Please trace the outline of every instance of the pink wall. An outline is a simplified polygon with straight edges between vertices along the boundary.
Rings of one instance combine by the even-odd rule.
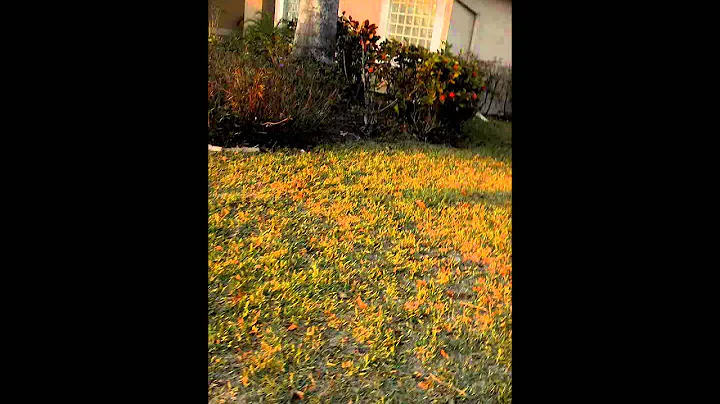
[[[378,0],[340,0],[339,5],[339,13],[346,12],[346,16],[351,16],[354,20],[358,20],[362,23],[366,19],[370,21],[371,24],[379,25],[381,12],[382,1]]]
[[[245,14],[244,18],[246,22],[252,19],[256,18],[258,12],[262,11],[263,5],[263,0],[244,0]]]

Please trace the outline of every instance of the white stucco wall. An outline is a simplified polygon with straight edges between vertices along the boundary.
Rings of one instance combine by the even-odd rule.
[[[470,41],[471,45],[471,51],[483,60],[501,59],[507,64],[511,64],[512,60],[512,2],[508,0],[454,0],[454,2],[460,1],[477,15],[474,25],[473,36]],[[467,27],[454,27],[451,21],[449,29],[461,35],[471,30]]]

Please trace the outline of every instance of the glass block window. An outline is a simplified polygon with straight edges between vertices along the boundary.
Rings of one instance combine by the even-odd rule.
[[[390,0],[390,6],[387,37],[395,39],[408,44],[412,44],[429,48],[432,40],[433,26],[436,8],[436,0]]]
[[[284,14],[283,18],[287,20],[298,20],[298,10],[299,0],[284,0]]]

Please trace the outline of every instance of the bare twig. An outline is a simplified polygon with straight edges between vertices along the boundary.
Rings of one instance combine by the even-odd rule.
[[[377,110],[377,114],[379,114],[383,112],[387,109],[393,106],[397,103],[397,100],[393,100],[390,104],[378,111]]]
[[[278,122],[266,122],[261,125],[264,125],[265,127],[269,127],[281,124],[288,121],[292,119],[292,117],[288,117]]]

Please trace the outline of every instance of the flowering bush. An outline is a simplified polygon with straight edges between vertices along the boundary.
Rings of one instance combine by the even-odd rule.
[[[407,46],[395,41],[386,41],[382,44],[381,59],[386,67],[377,69],[386,75],[387,90],[398,102],[398,114],[407,126],[408,131],[425,140],[443,141],[459,133],[459,125],[466,120],[471,118],[477,111],[482,93],[486,90],[484,83],[486,74],[478,63],[473,63],[438,52],[431,52],[424,48],[413,45]]]
[[[486,97],[487,88],[485,84],[490,68],[477,59],[456,57],[445,51],[431,52],[425,48],[412,45],[406,45],[394,40],[386,40],[380,43],[376,26],[366,21],[362,24],[343,14],[339,19],[337,61],[342,70],[354,101],[362,103],[366,126],[376,124],[382,127],[382,131],[404,132],[423,140],[456,143],[461,135],[460,127],[463,122],[473,117]],[[386,94],[384,98],[375,99],[378,92]]]

